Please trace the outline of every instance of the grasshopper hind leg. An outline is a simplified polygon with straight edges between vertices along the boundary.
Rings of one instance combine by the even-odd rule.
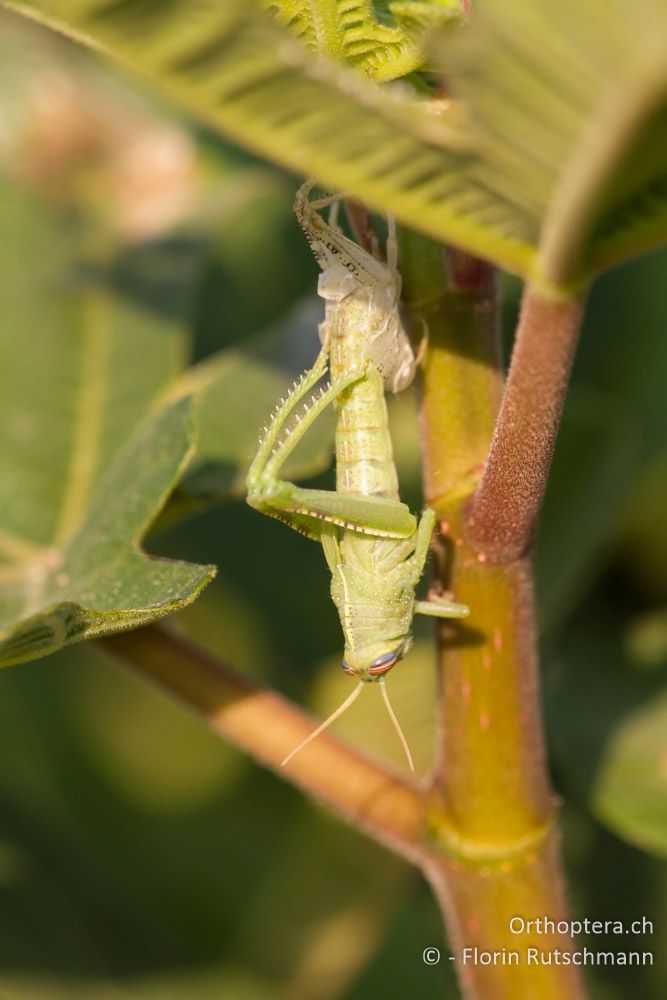
[[[318,500],[313,491],[304,491],[279,476],[281,468],[308,429],[324,409],[331,403],[351,384],[365,377],[365,371],[356,370],[341,377],[326,387],[307,404],[301,413],[296,412],[299,405],[322,377],[327,367],[328,347],[325,343],[312,369],[301,378],[278,406],[271,419],[247,474],[247,500],[251,506],[286,523],[298,531],[318,540],[322,529],[317,520],[327,519],[327,511],[310,510],[310,506]]]

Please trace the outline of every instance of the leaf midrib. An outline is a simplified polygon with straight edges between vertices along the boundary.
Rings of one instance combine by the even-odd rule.
[[[112,340],[111,308],[108,297],[98,289],[84,294],[81,305],[81,317],[83,342],[80,365],[79,384],[73,431],[73,442],[53,545],[58,548],[64,547],[71,539],[80,525],[90,497],[99,463],[102,424],[107,394],[107,372]]]

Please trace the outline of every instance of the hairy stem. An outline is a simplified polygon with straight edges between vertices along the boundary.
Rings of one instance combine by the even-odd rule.
[[[465,526],[467,536],[476,549],[499,563],[510,563],[528,553],[532,545],[577,342],[584,304],[583,299],[555,301],[546,298],[536,289],[528,287],[525,292],[508,379],[484,474],[466,513]]]

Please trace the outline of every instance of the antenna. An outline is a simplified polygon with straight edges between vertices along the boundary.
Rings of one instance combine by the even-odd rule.
[[[383,698],[390,718],[400,740],[408,762],[411,772],[415,771],[414,763],[407,740],[401,728],[390,702],[385,683],[385,678],[380,676],[379,681]]]
[[[294,749],[287,755],[281,763],[281,767],[286,765],[291,759],[311,742],[326,729],[348,709],[354,702],[357,698],[364,684],[361,680],[351,693],[337,709],[305,739]],[[409,751],[405,742],[405,738],[400,734],[409,757]],[[398,725],[395,720],[395,725]]]

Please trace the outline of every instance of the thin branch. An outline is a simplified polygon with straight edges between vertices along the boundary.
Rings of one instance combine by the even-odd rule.
[[[422,851],[424,820],[424,794],[419,787],[348,746],[328,733],[322,735],[286,768],[279,766],[286,755],[311,732],[317,723],[309,716],[275,693],[261,688],[200,648],[160,626],[151,625],[137,630],[118,633],[98,641],[106,650],[141,675],[162,687],[196,713],[204,717],[212,728],[279,775],[333,808],[356,826],[404,857],[416,862]]]
[[[508,379],[484,474],[466,512],[465,521],[466,536],[473,546],[486,557],[503,564],[514,561],[528,552],[533,541],[576,347],[585,299],[557,301],[546,298],[537,290],[529,286],[525,292]]]

